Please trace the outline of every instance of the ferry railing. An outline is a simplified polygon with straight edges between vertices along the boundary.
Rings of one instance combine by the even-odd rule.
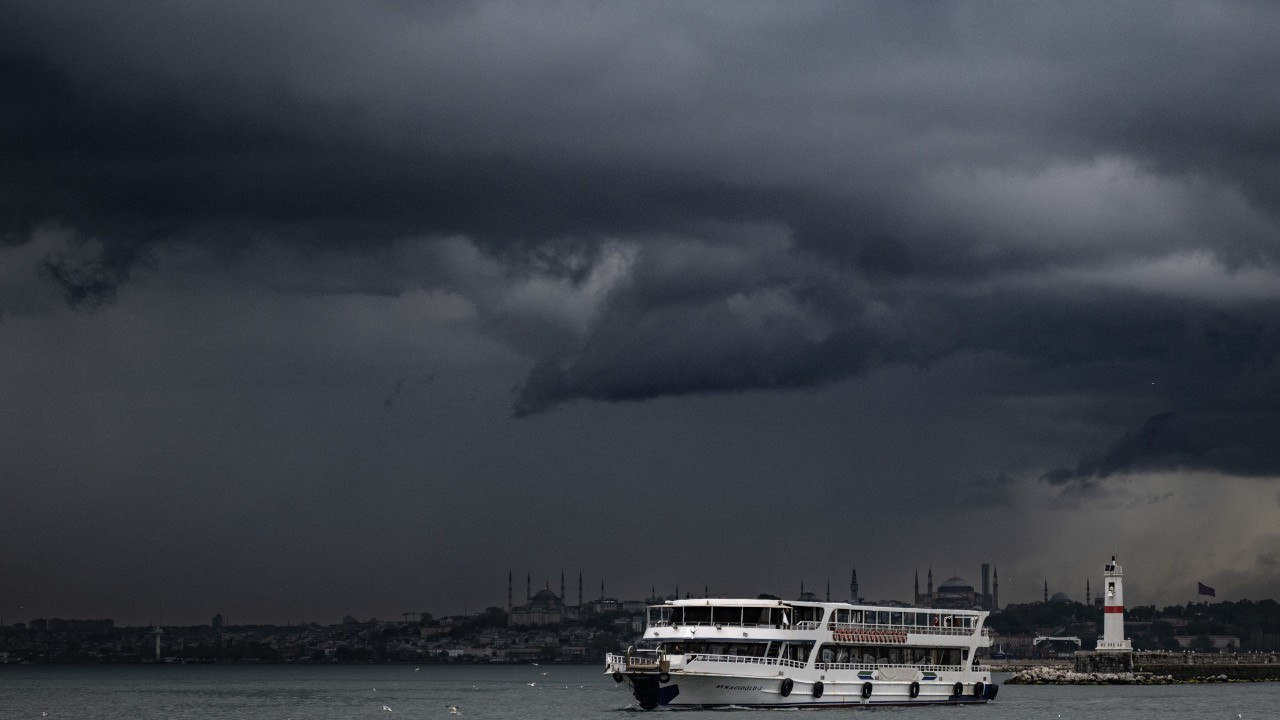
[[[638,650],[629,655],[613,654],[606,654],[606,665],[611,669],[620,671],[661,669],[665,665],[669,667],[673,658],[683,657],[684,664],[700,661],[733,663],[766,666],[779,666],[798,668],[807,667],[805,662],[786,658],[700,653],[690,653],[682,656],[651,653],[646,652],[642,656]]]
[[[647,627],[651,628],[664,627],[680,627],[684,626],[699,627],[718,627],[765,628],[776,629],[795,628],[795,625],[785,626],[780,623],[755,623],[712,621],[677,621],[661,620],[648,623]],[[818,622],[812,630],[817,628]]]
[[[903,633],[901,632],[920,634],[970,636],[975,634],[974,628],[955,627],[858,623],[828,623],[827,628],[833,631],[865,631],[870,630]],[[979,634],[983,637],[990,637],[990,630],[984,626]]]
[[[697,653],[692,653],[685,656],[685,663],[699,661],[768,665],[780,665],[788,667],[801,668],[807,667],[805,662],[783,658]]]
[[[922,671],[944,672],[955,672],[962,671],[965,666],[961,665],[927,665],[905,664],[873,663],[860,662],[856,663],[833,663],[817,662],[814,668],[820,670],[873,670],[887,668],[903,668],[918,669]],[[978,672],[991,672],[990,666],[977,665],[972,668]]]
[[[665,656],[654,650],[637,650],[633,648],[628,648],[628,652],[624,655],[610,653],[606,655],[606,664],[609,669],[618,671],[651,670],[666,671],[670,666]]]

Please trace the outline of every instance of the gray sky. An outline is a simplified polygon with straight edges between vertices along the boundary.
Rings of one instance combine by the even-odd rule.
[[[1280,552],[1280,270],[1280,9],[1269,3],[926,4],[630,3],[84,3],[17,0],[0,28],[0,394],[0,477],[5,549],[0,555],[0,619],[107,616],[121,622],[316,621],[505,605],[506,572],[552,584],[629,597],[709,586],[714,594],[797,593],[801,581],[844,599],[852,566],[867,597],[908,599],[914,571],[978,582],[980,562],[998,566],[1002,603],[1038,599],[1044,582],[1077,598],[1113,552],[1126,564],[1132,604],[1187,602],[1201,580],[1227,599],[1276,597]]]

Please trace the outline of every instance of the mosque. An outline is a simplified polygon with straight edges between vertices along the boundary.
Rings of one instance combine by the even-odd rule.
[[[914,594],[914,606],[919,607],[950,609],[976,609],[992,611],[999,609],[998,596],[998,570],[992,574],[992,565],[984,562],[981,566],[981,591],[959,576],[953,577],[940,584],[935,591],[931,567],[928,572],[926,592],[921,593],[918,570],[915,577]]]
[[[579,574],[578,607],[566,607],[564,600],[565,596],[565,579],[562,571],[561,575],[561,584],[559,597],[549,589],[549,581],[544,588],[533,594],[531,587],[531,574],[526,577],[526,604],[519,606],[513,606],[512,587],[512,575],[509,571],[508,584],[508,598],[507,609],[509,626],[548,626],[559,625],[566,620],[576,618],[582,606],[582,576]]]

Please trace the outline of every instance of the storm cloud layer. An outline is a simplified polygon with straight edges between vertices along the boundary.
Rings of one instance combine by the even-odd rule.
[[[114,371],[83,357],[36,371],[44,354],[127,341],[95,329],[129,321],[156,330],[160,347],[136,361],[181,388],[246,383],[297,399],[323,416],[327,394],[354,382],[385,415],[424,407],[412,426],[477,449],[501,436],[539,457],[627,456],[599,433],[621,419],[658,428],[669,414],[708,412],[688,426],[696,433],[810,402],[772,435],[780,444],[813,442],[815,418],[858,438],[877,436],[870,424],[907,430],[867,456],[827,448],[807,471],[858,488],[921,487],[929,497],[961,486],[944,448],[966,446],[963,470],[1003,508],[1118,500],[1151,474],[1263,484],[1280,475],[1280,85],[1280,11],[1268,3],[1026,4],[702,3],[246,3],[12,3],[0,32],[0,255],[5,265],[0,319],[10,326],[11,388],[55,388]],[[410,457],[356,434],[349,442],[376,456],[373,484],[389,493]],[[146,463],[149,450],[126,442],[110,484],[146,487],[129,462]],[[12,449],[10,483],[32,482],[60,471]],[[725,467],[687,479],[712,497],[743,480]],[[580,441],[528,439],[548,422],[593,425]],[[502,407],[497,427],[457,419],[457,407]],[[45,428],[79,425],[85,414],[67,406],[47,417]],[[207,351],[196,361],[163,340],[176,331]],[[884,408],[833,409],[832,401],[851,392]],[[679,457],[700,468],[706,459],[694,445]],[[612,508],[631,494],[621,491],[594,500]],[[494,485],[551,482],[536,474]],[[515,472],[467,464],[459,473]],[[893,456],[914,458],[906,480]],[[581,491],[561,478],[556,497]],[[630,475],[602,459],[596,470]],[[554,553],[579,543],[566,533]]]

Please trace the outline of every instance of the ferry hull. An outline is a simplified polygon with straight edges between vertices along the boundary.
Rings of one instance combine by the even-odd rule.
[[[999,687],[991,683],[961,684],[961,692],[957,695],[954,682],[936,681],[916,683],[917,695],[912,697],[912,682],[867,681],[855,678],[844,680],[834,679],[811,681],[792,677],[788,694],[784,694],[784,678],[729,675],[670,673],[668,682],[661,682],[659,674],[631,673],[623,677],[641,707],[648,709],[663,706],[686,708],[705,708],[731,706],[757,708],[810,707],[853,707],[875,705],[982,704],[994,698]],[[864,687],[868,682],[872,684],[870,695],[864,695]]]

